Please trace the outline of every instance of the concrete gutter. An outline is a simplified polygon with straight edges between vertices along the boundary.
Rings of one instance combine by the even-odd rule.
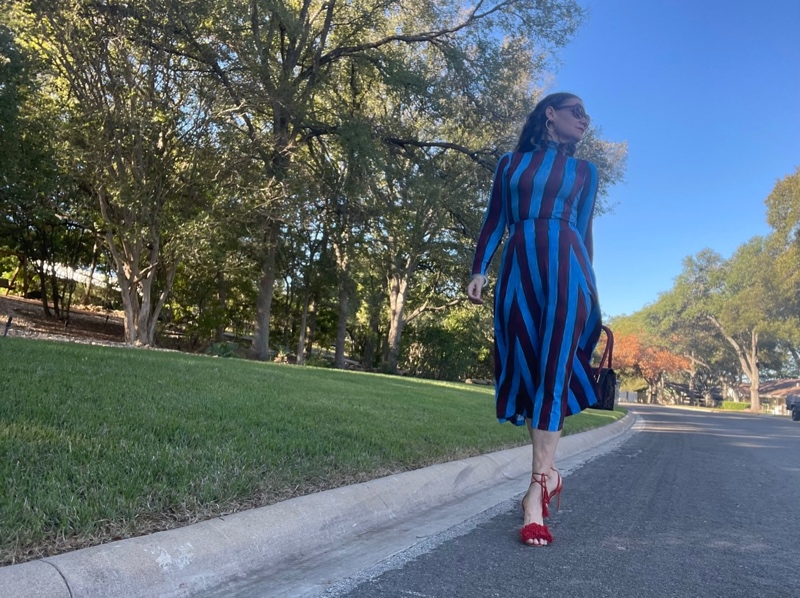
[[[218,587],[257,575],[261,577],[300,566],[311,551],[317,555],[370,532],[391,527],[406,519],[455,500],[469,497],[506,480],[528,477],[530,470],[530,446],[524,446],[467,459],[454,461],[301,497],[176,529],[110,543],[0,569],[0,594],[16,598],[39,597],[46,598],[187,597],[214,591]],[[560,462],[619,437],[631,428],[636,417],[629,414],[622,419],[604,427],[564,437],[559,444],[556,460]]]

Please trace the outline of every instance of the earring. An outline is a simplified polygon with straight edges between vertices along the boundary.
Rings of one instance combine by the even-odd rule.
[[[551,132],[555,132],[555,124],[553,120],[551,119],[547,119],[545,125],[547,130]]]

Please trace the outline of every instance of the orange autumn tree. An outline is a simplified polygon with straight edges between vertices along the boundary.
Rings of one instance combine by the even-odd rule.
[[[658,403],[659,395],[663,389],[666,376],[690,369],[691,363],[686,357],[678,355],[659,345],[653,338],[642,331],[619,334],[615,335],[614,352],[614,369],[626,371],[645,380],[648,386],[647,391],[648,403]]]

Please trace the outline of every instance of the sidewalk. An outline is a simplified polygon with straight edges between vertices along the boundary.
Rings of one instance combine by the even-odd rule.
[[[383,559],[382,551],[398,551],[456,522],[442,516],[442,505],[458,505],[457,517],[468,519],[467,508],[477,514],[524,490],[530,470],[530,446],[526,446],[433,466],[302,497],[173,530],[106,544],[0,569],[0,594],[11,597],[72,598],[230,596],[249,594],[261,596],[299,596],[296,584],[303,580],[307,591],[322,588],[328,580],[322,562],[347,560],[350,567],[366,567]],[[585,460],[613,447],[632,427],[636,416],[630,415],[608,426],[562,438],[556,457],[560,468],[569,469],[567,462],[585,456]],[[368,540],[391,527],[395,543],[379,549]],[[422,531],[415,525],[401,533],[395,533],[409,518],[429,518]],[[360,558],[343,557],[342,546],[361,544]],[[316,570],[316,580],[305,574]]]

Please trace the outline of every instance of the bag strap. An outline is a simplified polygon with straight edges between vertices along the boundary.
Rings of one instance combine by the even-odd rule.
[[[613,369],[613,355],[614,337],[610,328],[604,325],[600,328],[606,333],[607,340],[603,355],[602,355],[598,369],[599,370],[603,368]]]

